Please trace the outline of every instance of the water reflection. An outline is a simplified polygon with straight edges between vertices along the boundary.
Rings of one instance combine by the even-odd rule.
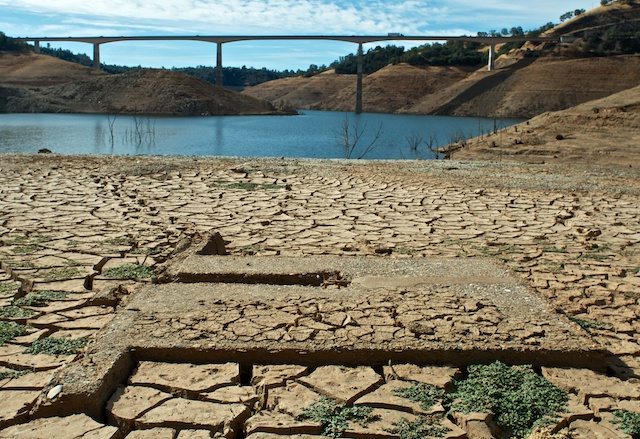
[[[305,111],[299,116],[230,116],[208,117],[158,117],[51,114],[0,114],[0,152],[35,152],[41,148],[47,148],[57,153],[67,154],[170,155],[258,156],[328,158],[407,159],[431,159],[436,157],[436,149],[454,140],[466,138],[492,131],[495,123],[497,129],[520,122],[514,119],[494,119],[408,115],[370,114],[355,115],[336,112]]]

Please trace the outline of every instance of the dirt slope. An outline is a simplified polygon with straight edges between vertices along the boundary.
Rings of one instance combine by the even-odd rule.
[[[363,83],[363,110],[369,112],[394,112],[406,107],[411,107],[422,97],[435,91],[439,88],[458,82],[467,76],[465,69],[457,67],[417,67],[406,64],[390,65],[366,77]],[[342,111],[353,111],[355,103],[355,76],[351,84],[334,94],[312,105],[312,108]]]
[[[54,57],[32,53],[0,52],[0,85],[39,86],[45,86],[107,75],[103,72],[73,63],[67,62]]]
[[[159,70],[140,70],[118,75],[110,75],[44,55],[32,54],[5,54],[0,55],[0,112],[34,112],[117,113],[130,114],[135,113],[189,115],[247,114],[272,114],[281,112],[268,102],[231,91],[218,89],[206,82],[192,78],[181,73]]]
[[[583,163],[604,165],[611,164],[633,167],[640,167],[640,85],[599,100],[591,101],[563,111],[542,114],[524,123],[483,138],[472,139],[460,150],[453,152],[453,159],[511,160],[533,162],[546,162]]]
[[[627,4],[618,1],[609,5],[596,7],[572,19],[558,25],[544,34],[546,36],[552,36],[569,34],[602,26],[614,23],[631,20],[640,20],[640,2],[637,1]]]
[[[356,78],[352,75],[336,75],[334,70],[330,70],[308,78],[300,76],[280,79],[271,81],[248,88],[243,91],[244,94],[269,101],[277,105],[287,105],[293,108],[309,108],[310,105],[322,100],[335,93],[354,82]]]
[[[581,103],[607,96],[640,84],[640,56],[636,55],[613,56],[615,57],[569,59],[546,57],[536,59],[526,58],[513,65],[490,73],[481,70],[473,74],[460,83],[454,84],[436,94],[426,97],[407,112],[414,113],[443,114],[460,116],[515,117],[529,118],[547,111],[556,111],[572,107]]]

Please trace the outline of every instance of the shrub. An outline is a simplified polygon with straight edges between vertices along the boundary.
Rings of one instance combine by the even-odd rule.
[[[109,278],[124,279],[128,279],[135,280],[148,278],[153,276],[155,272],[153,268],[142,264],[124,264],[119,266],[118,266],[107,269],[103,274]]]
[[[437,402],[443,399],[445,395],[445,391],[432,385],[424,383],[417,383],[409,387],[401,389],[396,389],[393,393],[397,396],[402,397],[419,404],[423,410],[429,410]]]
[[[621,430],[635,438],[640,437],[640,413],[633,412],[626,410],[618,410],[614,412],[614,416],[613,423],[618,425]]]
[[[27,327],[23,325],[14,322],[10,322],[0,321],[0,346],[2,346],[7,342],[11,340],[16,337],[24,335],[27,333]]]
[[[32,292],[21,298],[17,299],[13,301],[13,305],[18,306],[25,306],[42,307],[47,305],[50,301],[62,299],[66,297],[67,293],[63,292],[49,291],[44,291],[40,292]]]
[[[52,355],[70,355],[78,353],[87,344],[88,339],[85,337],[75,339],[67,338],[46,337],[35,342],[27,349],[26,353],[36,354],[40,354],[42,353]]]
[[[391,433],[400,436],[401,439],[423,439],[429,437],[443,437],[448,430],[448,429],[440,424],[440,419],[433,417],[421,417],[413,421],[409,421],[408,419],[404,418],[393,424],[393,428],[388,431]]]
[[[535,373],[531,366],[508,366],[500,362],[496,362],[490,365],[482,365],[470,366],[468,370],[469,374],[468,378],[458,383],[452,398],[451,411],[464,413],[477,412],[491,413],[499,427],[518,438],[525,437],[533,427],[543,424],[565,409],[568,398],[566,393],[549,382],[541,376]]]
[[[323,428],[323,435],[335,438],[339,438],[348,426],[349,421],[354,421],[363,425],[373,420],[371,415],[372,409],[368,407],[349,407],[342,405],[331,399],[324,397],[304,410],[298,419],[308,419],[321,424]]]

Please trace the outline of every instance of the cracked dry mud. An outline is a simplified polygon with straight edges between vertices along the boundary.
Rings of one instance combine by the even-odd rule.
[[[23,331],[0,345],[0,437],[51,437],[50,431],[65,431],[65,437],[200,437],[301,438],[322,437],[319,425],[295,418],[306,405],[325,395],[374,408],[380,420],[367,426],[349,425],[345,437],[397,437],[388,431],[396,420],[425,415],[413,402],[400,400],[391,390],[409,381],[428,382],[447,389],[468,363],[498,359],[535,363],[546,378],[573,394],[568,411],[555,428],[574,437],[626,437],[611,422],[611,413],[618,408],[640,412],[640,212],[638,174],[615,168],[567,169],[551,166],[462,163],[359,163],[265,160],[252,161],[4,156],[0,165],[0,320],[24,325]],[[221,284],[219,279],[178,279],[178,284],[148,285],[149,279],[123,279],[122,264],[141,263],[153,267],[166,259],[185,237],[213,229],[221,233],[231,254],[219,266],[271,256],[263,270],[305,271],[317,255],[329,269],[318,285]],[[77,353],[35,353],[28,347],[48,337],[88,341]],[[449,437],[472,437],[484,423],[482,416],[446,419]],[[344,280],[332,272],[357,273],[357,265],[370,260],[382,267]],[[349,261],[339,265],[321,258],[333,256]],[[428,271],[439,260],[447,273]]]

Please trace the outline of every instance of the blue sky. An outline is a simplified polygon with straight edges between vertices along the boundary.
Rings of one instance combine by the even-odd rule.
[[[178,35],[245,35],[296,34],[377,35],[398,32],[408,35],[430,34],[447,35],[474,34],[478,31],[499,30],[504,27],[521,26],[526,30],[551,21],[557,22],[561,13],[578,8],[589,9],[598,5],[598,0],[425,0],[381,0],[363,1],[341,0],[50,0],[0,0],[0,30],[11,36]],[[328,64],[340,56],[356,51],[354,44],[334,42],[289,42],[276,41],[235,43],[224,45],[224,66],[249,66],[282,69],[305,69],[311,64]],[[215,45],[199,42],[131,42],[107,44],[101,47],[101,58],[104,63],[158,67],[210,65],[215,64]],[[91,55],[91,46],[83,44],[55,45]],[[409,47],[406,42],[397,43]]]

